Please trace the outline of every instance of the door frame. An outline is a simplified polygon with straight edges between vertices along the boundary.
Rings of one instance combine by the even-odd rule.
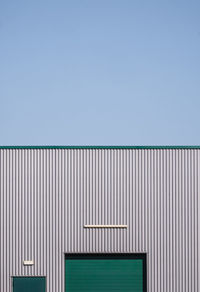
[[[46,276],[30,275],[31,276],[27,275],[15,275],[13,276],[12,274],[11,279],[11,292],[14,292],[14,287],[13,282],[14,278],[44,278],[45,280],[45,292],[47,292],[47,278]]]
[[[134,259],[141,259],[143,262],[143,292],[147,292],[147,253],[65,253],[65,261],[68,259]],[[64,286],[66,290],[66,279]],[[66,264],[65,266],[65,274],[66,272]]]

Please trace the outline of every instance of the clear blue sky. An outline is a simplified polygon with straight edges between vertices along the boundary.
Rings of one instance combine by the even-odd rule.
[[[1,0],[0,5],[0,145],[200,145],[200,1],[184,0],[155,1],[135,0],[51,0]]]

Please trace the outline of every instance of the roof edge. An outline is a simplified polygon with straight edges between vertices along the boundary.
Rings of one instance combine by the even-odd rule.
[[[200,149],[200,146],[34,146],[30,145],[32,146],[0,146],[0,149]]]

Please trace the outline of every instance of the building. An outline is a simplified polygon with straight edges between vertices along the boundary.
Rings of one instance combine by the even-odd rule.
[[[187,292],[200,292],[200,284],[200,147],[0,147],[0,292],[51,292],[80,291]]]

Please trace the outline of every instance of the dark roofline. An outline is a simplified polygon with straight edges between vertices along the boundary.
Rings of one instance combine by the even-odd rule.
[[[0,146],[0,149],[200,149],[200,146],[34,146],[30,145],[32,146]]]

